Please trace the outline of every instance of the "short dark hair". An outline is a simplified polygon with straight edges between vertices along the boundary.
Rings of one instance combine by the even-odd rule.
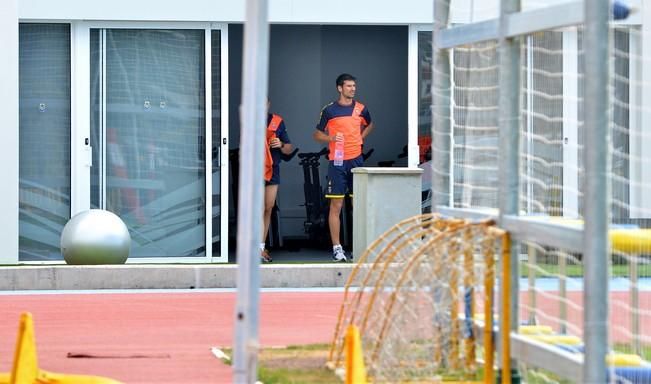
[[[343,86],[344,82],[347,81],[356,81],[356,78],[353,76],[347,73],[343,73],[339,75],[336,80],[336,85],[339,86]]]

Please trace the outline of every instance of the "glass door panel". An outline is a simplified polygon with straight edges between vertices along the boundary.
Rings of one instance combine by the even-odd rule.
[[[104,208],[117,214],[126,222],[132,237],[131,257],[206,256],[206,227],[205,72],[204,30],[156,29],[91,29],[91,144],[94,149],[94,169],[91,174],[91,205]]]
[[[19,28],[19,170],[19,261],[62,260],[60,252],[60,233],[70,217],[71,207],[71,156],[71,97],[70,28],[68,24],[21,24]]]

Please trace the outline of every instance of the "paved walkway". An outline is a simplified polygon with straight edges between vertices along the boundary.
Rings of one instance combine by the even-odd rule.
[[[10,368],[20,312],[31,311],[34,317],[36,339],[40,365],[43,369],[63,373],[91,374],[110,377],[128,383],[231,383],[231,369],[213,356],[210,350],[212,346],[232,346],[235,292],[213,292],[155,293],[40,294],[0,295],[0,372],[7,372]],[[333,334],[342,294],[338,292],[262,292],[261,297],[261,313],[260,343],[264,346],[270,346],[330,342]],[[99,358],[67,358],[68,352],[105,357]]]

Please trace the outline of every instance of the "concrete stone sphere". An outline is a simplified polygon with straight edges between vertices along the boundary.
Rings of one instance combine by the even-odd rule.
[[[79,213],[71,218],[64,227],[61,236],[60,245],[63,256],[67,264],[79,265],[104,264],[124,264],[129,256],[131,239],[127,227],[119,217],[111,212],[99,209],[93,209]]]

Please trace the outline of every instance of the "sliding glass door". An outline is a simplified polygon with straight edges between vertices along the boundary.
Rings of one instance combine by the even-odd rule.
[[[221,122],[221,48],[220,31],[205,29],[107,27],[90,29],[90,104],[91,116],[90,143],[93,155],[90,182],[90,206],[115,212],[125,221],[132,237],[131,258],[207,257],[227,261],[221,242],[221,144],[223,128]]]

